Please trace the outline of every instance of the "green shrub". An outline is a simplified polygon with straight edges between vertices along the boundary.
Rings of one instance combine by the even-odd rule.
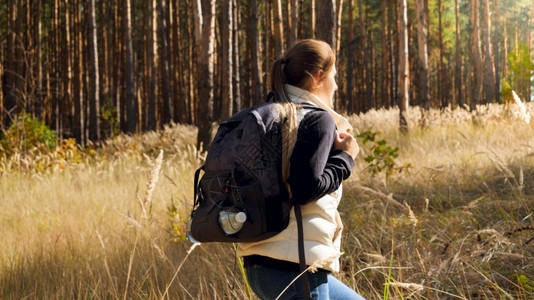
[[[113,104],[111,97],[108,96],[104,101],[101,109],[102,125],[102,129],[105,137],[111,137],[119,135],[119,121],[117,115],[117,108]]]
[[[57,139],[55,131],[50,129],[42,120],[32,117],[28,112],[17,116],[9,128],[2,135],[0,142],[3,149],[8,155],[19,152],[26,152],[30,150],[37,149],[44,152],[50,152],[57,146]]]
[[[405,164],[399,167],[396,162],[398,155],[399,147],[391,148],[384,139],[378,140],[376,137],[382,133],[369,130],[363,132],[356,137],[362,138],[362,144],[372,143],[369,150],[372,152],[363,159],[369,164],[367,170],[374,176],[379,173],[385,172],[386,179],[395,172],[400,172],[409,167],[409,164]]]

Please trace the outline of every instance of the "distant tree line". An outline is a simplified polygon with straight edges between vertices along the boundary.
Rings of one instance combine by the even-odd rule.
[[[320,38],[331,44],[337,55],[338,78],[337,109],[349,113],[365,112],[373,108],[399,106],[402,115],[408,105],[417,105],[425,109],[432,107],[473,107],[478,104],[503,101],[500,96],[503,91],[514,89],[523,100],[531,100],[534,71],[533,55],[534,7],[531,0],[488,0],[474,1],[452,0],[226,0],[222,1],[208,0],[6,0],[0,2],[0,130],[5,130],[16,116],[25,112],[42,119],[57,132],[58,138],[75,137],[80,144],[102,139],[121,132],[133,133],[159,129],[171,121],[199,125],[199,142],[207,142],[212,122],[223,120],[243,107],[264,102],[270,63],[295,41],[304,38]]]

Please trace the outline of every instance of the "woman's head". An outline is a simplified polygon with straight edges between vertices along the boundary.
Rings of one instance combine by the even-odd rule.
[[[335,74],[335,56],[330,46],[325,42],[319,40],[309,39],[297,41],[297,43],[286,51],[285,55],[279,58],[273,63],[270,76],[271,89],[275,91],[281,96],[283,101],[288,100],[283,88],[286,83],[312,92],[318,87],[327,82],[323,82],[331,76]]]

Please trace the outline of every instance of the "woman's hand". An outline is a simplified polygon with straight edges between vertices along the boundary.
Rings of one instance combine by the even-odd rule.
[[[356,140],[351,134],[347,133],[339,133],[336,129],[336,138],[334,142],[334,149],[341,150],[342,150],[348,153],[354,159],[355,159],[360,149],[356,141]]]

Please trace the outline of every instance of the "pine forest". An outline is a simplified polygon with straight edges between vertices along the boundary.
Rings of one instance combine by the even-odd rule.
[[[336,51],[338,65],[336,108],[349,114],[380,108],[415,106],[425,108],[463,107],[472,109],[479,104],[504,102],[511,89],[525,102],[533,98],[533,62],[534,6],[531,0],[486,0],[482,1],[446,0],[381,1],[371,0],[277,0],[273,1],[243,0],[216,1],[212,0],[132,0],[110,1],[51,0],[47,1],[8,0],[0,2],[0,72],[2,76],[0,99],[0,122],[4,131],[18,115],[27,114],[45,121],[61,139],[73,137],[82,145],[124,132],[135,133],[158,129],[171,122],[197,125],[201,129],[199,141],[208,142],[211,123],[223,120],[241,108],[263,102],[267,91],[270,63],[297,39],[316,38],[329,42]]]

